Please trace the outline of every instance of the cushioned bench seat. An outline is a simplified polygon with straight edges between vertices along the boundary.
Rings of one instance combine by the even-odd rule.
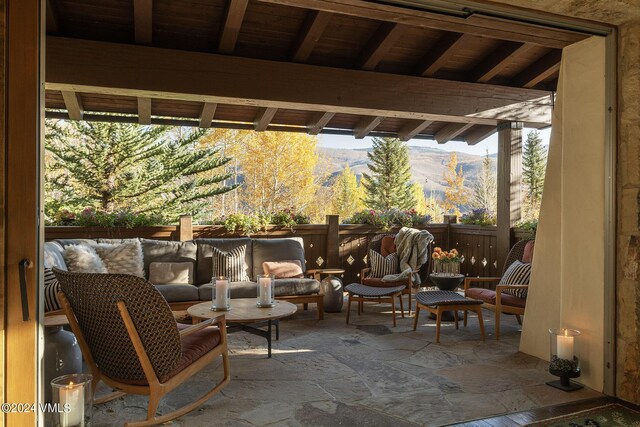
[[[466,290],[466,296],[470,298],[476,299],[494,305],[496,304],[496,293],[494,290],[482,288],[470,288]],[[503,292],[501,298],[501,302],[506,305],[524,308],[526,303],[526,299],[516,297],[510,294]]]

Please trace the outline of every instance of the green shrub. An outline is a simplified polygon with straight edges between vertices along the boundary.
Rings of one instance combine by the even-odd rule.
[[[214,219],[213,224],[223,224],[226,230],[230,232],[241,232],[248,235],[253,234],[259,231],[264,231],[268,225],[277,225],[292,228],[296,225],[301,224],[310,224],[310,217],[298,212],[295,212],[291,209],[285,209],[274,213],[260,212],[249,214],[239,213],[220,218]]]
[[[384,230],[388,230],[395,226],[404,226],[408,227],[425,225],[431,222],[431,215],[419,215],[414,209],[408,210],[390,209],[385,211],[365,210],[356,213],[351,217],[343,220],[342,224],[366,224],[378,227]]]
[[[461,224],[481,225],[485,226],[492,225],[496,225],[496,217],[490,212],[483,208],[482,208],[472,210],[470,213],[463,215],[460,219]]]
[[[54,214],[53,218],[47,218],[46,225],[93,227],[91,226],[108,227],[117,227],[130,228],[146,226],[160,225],[165,223],[165,219],[161,216],[157,215],[134,212],[127,210],[121,210],[113,212],[106,212],[90,207],[77,212],[67,209],[61,209]]]

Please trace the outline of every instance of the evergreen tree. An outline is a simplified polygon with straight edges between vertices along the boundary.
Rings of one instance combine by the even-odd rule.
[[[483,160],[482,169],[478,180],[473,184],[472,189],[471,205],[475,208],[480,208],[485,210],[491,215],[496,215],[497,197],[497,184],[496,173],[491,159],[487,151],[485,158]]]
[[[365,208],[359,188],[356,176],[347,163],[342,172],[337,177],[333,185],[333,196],[332,201],[333,213],[338,215],[342,218],[346,218],[350,217],[357,212]]]
[[[196,144],[205,131],[200,130],[184,132],[180,129],[157,126],[140,126],[136,124],[71,121],[46,121],[46,143],[45,206],[49,216],[62,207],[72,210],[80,210],[90,206],[109,213],[123,209],[160,215],[167,220],[175,221],[180,214],[191,214],[197,217],[210,205],[214,196],[230,191],[233,187],[223,185],[224,180],[229,178],[229,174],[216,174],[214,170],[225,165],[231,159],[220,156],[217,148],[202,147]]]
[[[465,180],[461,165],[458,169],[457,152],[452,152],[445,172],[443,178],[446,182],[445,195],[443,206],[446,212],[460,216],[459,206],[468,203],[469,199],[469,190],[464,185]]]
[[[523,183],[526,187],[525,192],[525,217],[531,220],[537,218],[540,206],[544,184],[547,155],[538,132],[534,130],[528,133],[524,149],[522,162],[523,170]]]
[[[392,208],[405,209],[410,209],[416,205],[410,183],[411,171],[408,149],[406,145],[396,138],[373,138],[373,150],[368,153],[370,174],[363,174],[365,179],[364,185],[367,193],[366,204],[370,209],[383,210]]]

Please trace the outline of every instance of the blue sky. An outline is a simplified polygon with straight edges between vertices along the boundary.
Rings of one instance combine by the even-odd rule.
[[[452,141],[445,144],[439,144],[432,140],[414,139],[407,142],[411,146],[437,148],[449,152],[453,151],[479,155],[484,155],[487,151],[492,154],[497,152],[497,144],[498,138],[496,133],[479,143],[473,146],[469,146],[463,142]],[[331,135],[321,134],[319,137],[319,146],[330,148],[344,148],[348,149],[369,148],[372,146],[372,138],[368,137],[358,140],[351,136],[341,135]],[[548,146],[551,127],[543,130],[539,131],[544,144]],[[532,129],[525,128],[523,132],[523,138],[526,138],[526,134]]]

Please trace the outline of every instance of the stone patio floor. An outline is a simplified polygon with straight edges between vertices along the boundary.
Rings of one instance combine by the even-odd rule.
[[[421,313],[417,331],[412,331],[413,318],[398,319],[397,327],[392,327],[389,305],[366,305],[364,315],[357,317],[354,304],[351,325],[345,325],[346,304],[341,313],[325,313],[325,320],[318,322],[316,310],[301,311],[281,322],[280,341],[274,341],[272,359],[266,358],[266,340],[244,332],[229,334],[231,381],[228,386],[198,409],[166,425],[197,427],[204,426],[437,426],[600,396],[590,388],[567,394],[544,384],[555,378],[547,372],[548,363],[518,352],[520,329],[514,316],[503,316],[501,341],[495,341],[493,313],[483,310],[488,340],[481,342],[476,315],[470,315],[468,326],[456,331],[453,324],[443,324],[440,344],[435,344],[435,321],[428,319],[426,311]],[[111,426],[146,417],[146,398],[139,396],[128,396],[94,408],[94,426]],[[221,374],[220,363],[215,363],[164,398],[158,411],[162,414],[193,400],[208,390]]]

